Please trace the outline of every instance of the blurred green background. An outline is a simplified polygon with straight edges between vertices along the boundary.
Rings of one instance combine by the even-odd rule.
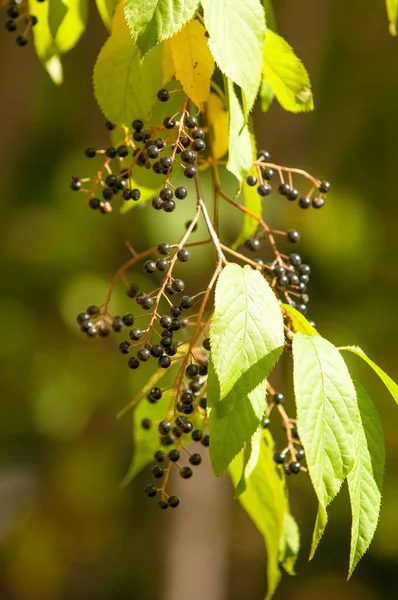
[[[127,369],[116,348],[121,338],[91,341],[79,333],[74,316],[91,303],[101,303],[110,277],[127,256],[124,241],[128,238],[139,249],[163,239],[165,222],[144,210],[106,217],[83,208],[82,197],[68,190],[71,173],[89,174],[89,166],[82,156],[86,145],[104,147],[108,137],[91,91],[91,70],[106,33],[93,10],[87,33],[74,51],[65,57],[65,85],[55,88],[37,61],[31,47],[17,48],[12,35],[0,31],[1,130],[0,141],[1,346],[0,469],[0,600],[128,600],[181,600],[261,600],[265,589],[265,558],[262,540],[233,497],[228,480],[214,480],[206,463],[190,482],[173,482],[183,501],[179,510],[162,512],[142,495],[142,487],[151,479],[145,473],[124,491],[118,488],[131,458],[131,425],[129,416],[117,423],[114,414],[130,400],[140,384]],[[305,211],[274,197],[271,220],[279,228],[297,226],[302,235],[300,251],[313,268],[311,314],[322,334],[337,344],[358,344],[393,376],[398,377],[396,338],[398,207],[396,172],[398,157],[398,40],[389,37],[383,1],[277,0],[275,6],[280,30],[303,59],[312,77],[316,108],[313,114],[297,116],[284,113],[276,104],[267,115],[256,114],[258,143],[270,151],[277,162],[304,168],[334,184],[324,211]],[[370,600],[395,597],[398,580],[398,446],[396,406],[374,375],[354,358],[347,358],[355,376],[365,383],[381,413],[387,446],[387,467],[381,518],[374,542],[349,583],[344,582],[348,564],[350,513],[345,489],[331,507],[329,527],[312,564],[307,559],[317,505],[306,477],[289,479],[293,510],[302,531],[302,549],[295,578],[285,577],[275,597],[288,600],[330,598]],[[190,206],[167,219],[170,241],[181,234]],[[290,388],[289,365],[282,365],[277,374],[280,387]],[[128,310],[122,288],[116,293],[115,312]],[[237,226],[235,216],[227,217],[226,237],[231,237]],[[206,280],[206,260],[189,282]]]

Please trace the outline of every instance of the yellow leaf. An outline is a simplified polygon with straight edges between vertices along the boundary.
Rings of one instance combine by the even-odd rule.
[[[162,70],[163,68],[163,82],[162,80],[163,85],[169,82],[173,78],[175,74],[175,70],[170,42],[170,40],[165,40],[163,43]]]
[[[207,116],[209,124],[212,130],[212,142],[213,156],[216,160],[222,158],[228,151],[228,143],[229,139],[228,134],[228,112],[221,98],[217,94],[211,93],[207,102]]]
[[[214,60],[208,46],[203,25],[196,20],[192,20],[185,25],[178,33],[169,40],[175,69],[175,75],[182,85],[185,92],[198,108],[208,99],[210,92],[210,82],[214,69]]]

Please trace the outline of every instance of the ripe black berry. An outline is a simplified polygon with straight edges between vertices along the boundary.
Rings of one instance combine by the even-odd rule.
[[[193,473],[192,469],[189,467],[183,467],[180,471],[180,476],[184,479],[188,479],[192,477]]]
[[[129,334],[129,335],[132,340],[137,341],[141,338],[142,334],[142,333],[141,329],[137,328],[132,328]]]
[[[158,345],[153,345],[151,349],[151,355],[156,358],[160,358],[163,354],[163,348],[161,345],[157,344]]]
[[[310,275],[311,271],[311,269],[309,265],[305,264],[301,264],[298,269],[299,276],[300,275]]]
[[[171,361],[169,357],[164,355],[160,357],[158,363],[160,367],[165,369],[171,366]]]
[[[176,207],[176,205],[174,201],[172,200],[167,200],[163,202],[163,209],[165,212],[170,213],[174,211]]]
[[[153,299],[149,297],[146,296],[143,300],[142,303],[142,308],[145,310],[149,310],[152,308],[153,304]],[[156,264],[155,267],[156,269]]]
[[[201,444],[205,447],[209,447],[210,440],[209,439],[209,435],[204,435],[201,441]]]
[[[152,424],[151,425],[151,420],[149,418],[145,418],[141,421],[141,425],[143,429],[148,430],[150,429]]]
[[[161,317],[159,322],[162,328],[166,329],[170,327],[172,322],[172,318],[170,316],[166,315],[165,315]]]
[[[287,238],[291,243],[295,243],[299,241],[300,239],[299,231],[290,229],[287,231]]]
[[[178,507],[180,503],[180,499],[176,496],[170,496],[168,500],[168,505],[173,508]]]
[[[192,129],[196,127],[197,125],[197,119],[195,116],[191,115],[187,115],[184,123],[187,128]]]
[[[206,147],[206,146],[205,142],[201,139],[194,139],[191,146],[194,151],[199,151],[197,152],[203,151]]]
[[[265,184],[258,186],[257,191],[259,195],[263,197],[267,196],[271,193],[272,189],[270,185],[268,184]]]
[[[289,273],[288,275],[289,285],[294,286],[298,286],[300,282],[298,275],[297,275],[294,273]]]
[[[178,186],[180,187],[177,187],[174,193],[176,198],[181,200],[186,198],[188,193],[187,192],[186,188],[182,186]]]
[[[307,312],[307,306],[304,304],[297,304],[296,307],[296,309],[300,312],[305,315]]]
[[[289,464],[289,471],[294,474],[298,474],[300,470],[301,466],[299,462],[295,461]]]
[[[74,191],[79,191],[82,187],[82,185],[79,179],[80,178],[74,177],[73,176],[72,181],[70,184],[70,189]]]
[[[181,160],[186,163],[190,164],[196,161],[196,154],[191,150],[184,150],[181,154]]]
[[[282,275],[284,276],[279,277],[276,282],[278,288],[282,289],[286,287],[289,283],[289,280],[287,276],[286,275]]]
[[[122,317],[120,316],[115,316],[112,324],[113,331],[118,332],[122,331],[123,327],[124,327],[123,324]]]
[[[248,177],[247,175],[246,181],[247,185],[254,187],[257,183],[257,177],[256,177],[253,175],[249,175]]]
[[[171,200],[173,197],[173,191],[169,188],[163,188],[160,193],[159,195],[162,200]]]
[[[128,361],[128,364],[129,368],[133,369],[137,369],[138,368],[140,364],[139,360],[135,357],[130,357]]]
[[[199,375],[202,376],[206,376],[208,373],[208,363],[202,363],[199,368]]]
[[[308,284],[309,280],[309,276],[307,275],[301,275],[300,277],[300,281],[305,284]]]
[[[172,429],[172,425],[171,425],[170,421],[166,420],[161,420],[158,426],[158,430],[161,435],[166,435],[170,433]]]
[[[265,180],[269,181],[273,178],[274,174],[274,170],[273,169],[268,167],[262,170],[262,174]]]
[[[190,258],[190,253],[187,249],[183,248],[177,252],[177,257],[180,262],[187,262]]]
[[[196,177],[197,173],[197,169],[194,166],[190,165],[185,168],[184,173],[185,177],[190,178],[190,179]]]
[[[131,327],[134,323],[134,316],[130,313],[125,313],[122,318],[124,325]]]
[[[194,430],[192,433],[192,439],[197,442],[201,441],[203,434],[201,430]]]
[[[122,158],[128,156],[128,148],[124,145],[120,145],[117,149],[117,155]]]
[[[151,261],[146,261],[143,267],[146,273],[151,274],[155,272],[156,270],[156,266],[155,262]]]
[[[108,158],[114,158],[118,155],[117,154],[116,148],[112,147],[109,147],[106,151],[105,153]]]
[[[181,307],[184,309],[189,309],[192,307],[193,303],[193,301],[191,297],[186,295],[181,298]]]
[[[310,198],[306,197],[301,197],[298,203],[300,208],[304,209],[308,209],[311,205],[311,201]]]
[[[165,89],[160,89],[157,94],[157,97],[159,101],[164,102],[168,101],[170,96],[168,91]]]
[[[318,209],[323,207],[325,203],[325,199],[322,197],[314,197],[312,200],[312,204],[313,208]]]
[[[84,153],[87,158],[94,158],[96,155],[96,150],[93,148],[87,148]]]
[[[172,321],[170,328],[172,331],[176,331],[180,329],[181,328],[180,321],[179,323],[178,319],[174,318]]]
[[[124,341],[120,343],[119,346],[120,351],[124,354],[128,354],[129,353],[131,348],[130,344],[126,341]]]
[[[286,196],[290,190],[290,186],[286,183],[284,183],[279,186],[279,193],[282,195]]]
[[[148,497],[152,497],[156,496],[157,492],[156,487],[152,484],[148,485],[147,485],[145,489],[145,493]]]
[[[283,404],[284,400],[284,395],[280,393],[274,393],[272,397],[272,401],[276,404]]]
[[[98,209],[100,206],[100,200],[97,198],[93,197],[89,200],[88,204],[91,209]]]
[[[265,418],[264,420],[263,418],[262,425],[263,429],[268,429],[270,425],[270,420],[269,418]]]
[[[141,131],[144,125],[143,121],[139,119],[137,119],[132,122],[132,128],[136,131]]]
[[[275,265],[273,268],[273,274],[278,277],[285,275],[285,268],[281,265]]]
[[[170,252],[171,248],[170,244],[166,242],[163,242],[158,245],[157,249],[160,255],[168,255]]]
[[[271,157],[270,153],[266,151],[262,150],[260,150],[257,155],[258,160],[259,159],[263,159],[266,161],[270,161]]]
[[[163,122],[163,124],[166,129],[170,129],[174,128],[175,125],[175,121],[170,117],[166,117]]]
[[[297,200],[299,193],[297,189],[290,189],[286,195],[287,195],[288,200],[293,201]]]
[[[172,283],[172,289],[176,292],[182,292],[185,288],[185,284],[183,280],[179,279],[175,279]]]
[[[109,187],[104,187],[102,191],[102,195],[105,200],[110,200],[112,199],[114,194],[113,193],[112,189]]]
[[[175,305],[171,307],[170,311],[171,315],[175,318],[179,317],[181,314],[182,310],[181,306],[177,305]]]
[[[164,474],[164,468],[159,465],[157,465],[152,468],[152,473],[155,478],[162,478]]]
[[[142,362],[147,362],[149,359],[151,355],[150,350],[147,348],[141,348],[137,353],[137,358]]]
[[[154,459],[158,462],[164,462],[166,455],[162,450],[157,450],[154,456]]]
[[[26,45],[28,42],[27,38],[21,35],[19,35],[16,39],[16,43],[17,45],[22,47]]]
[[[171,348],[173,344],[173,341],[171,337],[167,336],[163,337],[162,336],[161,343],[162,347],[168,349],[166,348]]]
[[[329,192],[331,188],[331,184],[327,181],[322,181],[319,187],[319,191],[322,193],[326,193],[325,194]]]
[[[189,459],[189,463],[194,466],[197,466],[201,464],[202,460],[202,458],[200,454],[199,453],[195,453],[191,455]]]
[[[295,253],[291,253],[289,256],[289,261],[292,266],[298,266],[300,265],[302,261],[301,256]]]
[[[158,506],[163,510],[166,510],[168,507],[168,502],[164,501],[165,500],[161,500],[158,502]]]
[[[156,145],[150,145],[147,149],[146,153],[148,157],[148,158],[155,159],[159,156],[159,150]]]
[[[169,265],[169,262],[165,259],[164,259],[161,258],[156,261],[156,267],[158,271],[163,272],[167,270]]]
[[[180,428],[183,433],[186,434],[190,433],[193,429],[193,426],[191,422],[190,421],[186,421],[181,424]]]
[[[245,248],[249,249],[250,251],[255,252],[259,250],[261,246],[261,244],[260,240],[254,238],[250,238],[245,241]]]
[[[174,449],[169,452],[168,457],[172,462],[177,462],[180,458],[180,452],[176,449]]]
[[[286,456],[283,452],[276,452],[274,455],[273,459],[276,464],[283,464],[285,460]]]
[[[210,351],[211,346],[210,343],[210,338],[206,338],[202,343],[203,348],[207,350],[208,351]]]

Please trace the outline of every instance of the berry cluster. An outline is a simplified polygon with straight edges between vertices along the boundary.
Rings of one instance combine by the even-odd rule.
[[[7,1],[0,3],[5,6],[8,19],[5,24],[6,30],[12,33],[16,32],[16,44],[21,47],[27,45],[29,33],[33,26],[37,25],[38,19],[36,16],[30,14],[28,7],[27,0],[22,0],[18,2],[15,0],[5,0]],[[22,25],[21,33],[18,35],[18,27]],[[37,2],[42,2],[46,0],[37,0]]]
[[[145,490],[149,497],[159,496],[159,505],[162,509],[179,506],[179,498],[168,495],[166,487],[172,467],[177,468],[182,479],[190,478],[201,461],[201,455],[186,448],[189,442],[199,442],[206,448],[208,444],[206,402],[207,376],[210,347],[209,328],[212,312],[209,300],[220,272],[228,262],[227,257],[260,271],[283,302],[290,304],[305,315],[309,299],[307,288],[311,270],[298,253],[282,254],[276,242],[277,235],[288,244],[296,244],[301,237],[296,230],[280,231],[271,229],[262,218],[226,194],[219,183],[218,166],[226,163],[214,159],[211,152],[206,151],[205,132],[209,129],[204,115],[194,116],[189,112],[189,102],[187,97],[177,115],[165,117],[160,126],[145,127],[141,120],[135,120],[121,143],[103,150],[87,148],[84,154],[91,159],[101,156],[102,162],[94,177],[83,179],[74,175],[71,184],[72,190],[88,193],[88,206],[104,213],[111,212],[114,195],[120,194],[124,200],[136,202],[141,199],[140,189],[134,182],[135,169],[151,169],[160,176],[159,193],[150,201],[153,209],[174,212],[178,200],[189,200],[194,213],[178,243],[159,242],[158,246],[138,253],[128,244],[131,258],[116,271],[103,304],[90,306],[76,318],[81,330],[90,337],[104,337],[113,332],[129,332],[119,344],[120,353],[127,357],[127,366],[132,369],[155,367],[143,391],[120,412],[120,416],[146,398],[149,404],[164,403],[164,419],[154,422],[149,415],[140,423],[145,430],[157,427],[159,444],[152,473],[155,479],[161,480],[161,487],[149,483]],[[261,151],[252,166],[257,175],[248,175],[246,185],[256,187],[261,198],[271,196],[273,180],[278,178],[277,191],[292,202],[301,197],[293,182],[293,177],[302,177],[311,184],[311,189],[298,200],[300,208],[321,208],[331,184],[320,181],[304,171],[273,164],[269,153]],[[269,386],[271,401],[263,422],[263,427],[269,427],[271,411],[276,408],[282,419],[287,438],[287,448],[275,454],[275,463],[283,464],[286,474],[307,470],[300,463],[304,457],[294,419],[289,418],[283,406],[284,397]],[[242,251],[234,249],[221,241],[218,230],[218,199],[257,220],[258,226],[255,235],[244,243]],[[205,289],[188,291],[184,280],[175,274],[177,265],[183,267],[189,260],[196,246],[210,243],[214,246],[216,258],[214,270]],[[120,278],[125,282],[127,297],[135,302],[134,309],[129,305],[124,315],[113,316],[109,311],[112,290]],[[199,165],[212,167],[215,217],[210,217],[201,186]],[[147,275],[156,280],[152,291],[141,291],[136,283],[129,283],[126,273],[140,265]],[[172,178],[181,171],[192,184],[193,194],[184,186],[173,186]],[[189,239],[202,218],[209,237],[196,241]],[[285,314],[286,350],[291,351],[292,330]],[[173,384],[160,388],[160,380],[167,371]],[[167,102],[170,92],[161,89],[158,94],[159,102]],[[263,257],[253,258],[252,253],[263,252]],[[108,130],[118,129],[115,125],[107,122]],[[182,464],[185,452],[188,464]]]
[[[140,201],[142,192],[134,182],[135,168],[150,169],[164,179],[158,194],[153,197],[151,204],[154,209],[170,213],[176,209],[176,201],[185,200],[189,193],[185,186],[174,187],[170,181],[172,170],[179,167],[188,181],[194,179],[198,171],[197,166],[202,160],[201,154],[206,149],[205,132],[198,124],[197,118],[189,114],[184,107],[178,121],[175,116],[166,116],[159,127],[145,127],[143,121],[139,119],[133,120],[130,131],[126,132],[109,121],[105,123],[108,130],[118,130],[124,133],[123,142],[105,149],[86,148],[85,157],[92,159],[100,157],[102,161],[95,176],[81,179],[77,174],[73,176],[70,186],[72,190],[88,193],[87,204],[93,209],[98,209],[105,214],[112,211],[112,201],[115,195],[120,194],[125,201]],[[169,98],[169,92],[162,88],[158,93],[158,99],[165,103]]]

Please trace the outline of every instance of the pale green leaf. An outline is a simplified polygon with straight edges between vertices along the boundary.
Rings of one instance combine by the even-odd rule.
[[[125,9],[126,19],[130,29],[132,39],[138,46],[143,57],[153,48],[158,44],[178,32],[186,22],[192,18],[199,3],[199,0],[126,0]]]
[[[262,55],[266,30],[264,9],[258,0],[202,0],[202,5],[204,9],[204,19],[206,28],[209,34],[209,45],[213,55],[222,73],[242,88],[244,96],[244,112],[246,118],[253,106],[261,83]]]
[[[297,559],[300,546],[300,537],[297,523],[292,515],[287,511],[284,516],[283,533],[280,542],[280,550],[279,561],[287,573],[291,575],[295,575],[294,567]]]
[[[306,453],[306,459],[310,477],[320,503],[325,507],[332,501],[337,494],[344,480],[354,464],[359,423],[355,389],[347,368],[337,348],[319,335],[305,335],[297,332],[293,339],[294,373],[294,385],[297,409],[298,427],[300,438]]]
[[[185,25],[178,33],[169,40],[175,69],[175,77],[181,84],[185,92],[197,107],[202,108],[204,102],[206,102],[210,93],[210,81],[214,71],[214,60],[207,44],[206,31],[202,24],[196,20],[192,20]]]
[[[250,133],[244,117],[243,111],[232,81],[228,78],[229,127],[229,141],[227,169],[241,182],[247,174],[252,165],[252,154]]]
[[[398,7],[398,0],[386,0],[386,6],[389,23],[389,31],[392,36],[396,36],[397,34]]]
[[[242,186],[243,202],[245,207],[259,218],[262,216],[262,199],[258,194],[256,186],[249,186],[244,179]],[[237,248],[254,235],[258,228],[259,224],[258,220],[245,212],[244,216],[242,228],[237,239],[232,246],[233,249]],[[256,160],[257,150],[254,135],[251,135],[251,143],[253,160]],[[255,165],[252,165],[248,174],[249,175],[259,176]]]
[[[275,97],[273,90],[268,80],[264,77],[261,84],[260,92],[261,108],[263,112],[267,112],[271,106],[272,103]]]
[[[279,35],[268,28],[264,48],[263,77],[267,80],[273,91],[278,101],[285,110],[295,112],[311,111],[314,107],[310,80],[307,72],[303,64],[295,54],[291,46]]]
[[[268,600],[273,596],[281,577],[279,562],[281,555],[281,548],[285,543],[280,541],[285,535],[285,516],[289,511],[286,493],[285,478],[281,468],[273,463],[274,445],[269,432],[264,432],[264,439],[261,445],[259,458],[255,468],[247,479],[247,490],[239,496],[239,501],[263,537],[267,553],[267,591],[266,600]],[[243,452],[230,465],[229,470],[232,481],[235,487],[239,482],[243,466]]]
[[[56,85],[62,83],[63,77],[59,56],[71,50],[79,40],[86,28],[88,13],[88,0],[52,0],[41,3],[36,0],[29,0],[28,4],[31,14],[37,17],[38,23],[32,28],[35,49],[38,56]]]
[[[93,79],[96,98],[101,109],[107,118],[116,124],[129,126],[134,119],[148,120],[152,107],[156,101],[156,94],[162,84],[162,50],[160,46],[151,51],[142,63],[139,50],[131,40],[129,32],[124,17],[122,3],[117,8],[113,22],[112,34],[105,43],[100,52],[95,66]],[[112,85],[108,85],[111,80]]]
[[[222,476],[230,463],[251,439],[258,427],[267,407],[266,394],[266,380],[253,384],[250,380],[250,373],[245,385],[236,385],[221,403],[219,383],[211,360],[209,364],[207,396],[209,423],[209,432],[211,441],[209,451],[212,467],[216,476]]]
[[[101,18],[107,30],[110,31],[111,29],[113,16],[115,12],[116,8],[120,1],[121,0],[96,0],[96,5]]]
[[[346,350],[351,352],[355,354],[361,358],[370,365],[383,382],[397,403],[398,405],[398,385],[375,363],[368,357],[360,347],[356,346],[348,346],[344,347],[341,347],[340,350]]]
[[[312,559],[315,553],[319,543],[325,531],[328,520],[328,516],[327,512],[325,508],[322,504],[319,504],[318,509],[315,525],[313,533],[312,541],[309,559],[310,560]]]
[[[215,308],[210,327],[210,334],[213,364],[220,386],[220,400],[222,401],[236,387],[245,396],[267,377],[281,354],[284,343],[283,318],[275,295],[265,278],[257,271],[248,266],[243,267],[231,262],[223,270],[218,280],[215,295]]]
[[[243,450],[243,465],[241,477],[235,488],[235,499],[246,490],[246,481],[256,467],[260,454],[260,446],[262,438],[262,431],[260,426],[254,433],[251,439],[245,446]]]
[[[349,577],[351,576],[357,564],[367,550],[375,533],[379,517],[385,458],[383,431],[379,416],[370,397],[362,386],[356,382],[356,388],[361,424],[359,431],[356,456],[354,466],[347,479],[352,513],[351,543],[350,556]]]
[[[291,322],[294,331],[309,335],[318,335],[318,333],[314,327],[310,323],[303,314],[293,307],[283,302],[282,306],[289,319]]]

